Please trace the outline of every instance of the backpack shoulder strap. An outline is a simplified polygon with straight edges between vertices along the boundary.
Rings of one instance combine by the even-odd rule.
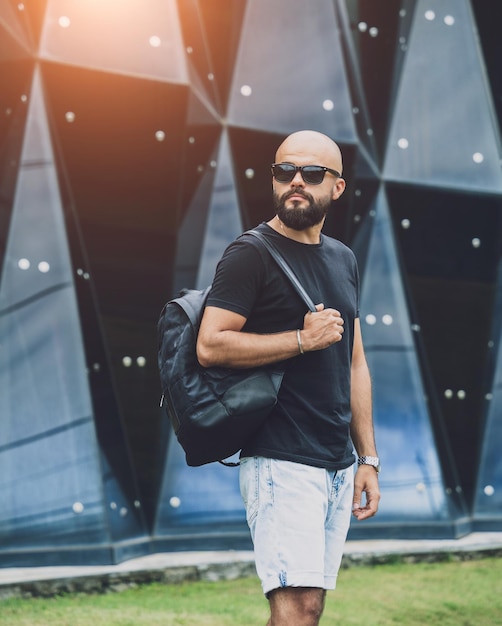
[[[290,281],[295,289],[310,311],[315,312],[317,311],[313,302],[287,262],[279,251],[272,242],[256,229],[252,229],[242,234],[247,235],[251,235],[258,239],[271,255]]]

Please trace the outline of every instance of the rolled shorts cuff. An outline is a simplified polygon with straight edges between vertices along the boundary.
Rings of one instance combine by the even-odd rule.
[[[266,596],[272,591],[279,588],[290,587],[321,588],[319,589],[332,590],[336,589],[337,576],[325,576],[321,573],[291,572],[288,576],[287,584],[285,585],[278,584],[277,576],[271,576],[262,580],[262,586],[263,592]]]

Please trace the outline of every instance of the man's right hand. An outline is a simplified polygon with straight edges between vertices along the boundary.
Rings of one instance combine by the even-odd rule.
[[[304,318],[304,326],[301,332],[301,336],[303,347],[305,351],[311,351],[324,349],[337,342],[341,341],[344,330],[344,322],[339,311],[331,308],[325,308],[323,303],[316,304],[316,312],[308,312]]]

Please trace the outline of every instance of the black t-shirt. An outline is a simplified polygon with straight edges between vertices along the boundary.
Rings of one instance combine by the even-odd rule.
[[[282,236],[264,222],[257,228],[266,236],[271,239],[286,259],[315,304],[323,303],[325,307],[338,309],[344,320],[344,333],[341,341],[323,350],[307,352],[287,360],[285,373],[276,406],[263,425],[242,451],[241,456],[261,456],[297,462],[333,470],[346,468],[354,462],[353,449],[349,433],[350,413],[350,372],[353,340],[354,320],[359,314],[359,283],[356,259],[351,250],[339,241],[321,234],[320,244],[303,244]],[[250,235],[238,239],[229,245],[218,265],[207,304],[234,312],[247,318],[242,332],[271,333],[302,328],[306,307],[282,271],[261,243]]]

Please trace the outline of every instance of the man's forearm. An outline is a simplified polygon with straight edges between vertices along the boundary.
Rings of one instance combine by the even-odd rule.
[[[259,334],[243,332],[245,318],[234,313],[209,306],[205,312],[201,323],[197,345],[197,354],[199,361],[203,367],[217,366],[239,368],[257,367],[294,357],[305,352],[324,349],[342,339],[343,329],[343,321],[339,312],[333,309],[324,309],[323,305],[319,303],[317,312],[305,314],[303,328],[272,334]]]
[[[351,428],[351,436],[358,455],[363,456],[367,455],[372,456],[377,456],[372,415],[372,403],[371,380],[369,370],[365,361],[360,364],[352,366],[351,375],[351,409],[352,413]]]
[[[229,330],[225,330],[214,335],[198,353],[199,360],[204,367],[214,366],[236,368],[246,368],[257,367],[292,358],[300,353],[296,330],[272,334],[260,334]]]

